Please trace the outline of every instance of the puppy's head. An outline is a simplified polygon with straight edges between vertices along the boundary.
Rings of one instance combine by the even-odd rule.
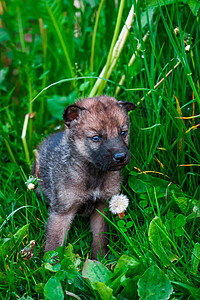
[[[84,99],[66,108],[63,115],[64,120],[68,136],[73,146],[73,151],[78,152],[79,158],[91,163],[96,167],[102,170],[121,170],[130,160],[130,153],[128,149],[129,145],[129,124],[128,111],[132,110],[136,108],[135,104],[128,102],[118,101],[114,98],[107,96],[100,96],[102,97],[88,98]]]

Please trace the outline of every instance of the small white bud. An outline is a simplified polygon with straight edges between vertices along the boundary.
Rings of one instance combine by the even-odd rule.
[[[29,191],[30,190],[34,190],[35,189],[35,185],[33,183],[29,183],[28,186]]]
[[[191,45],[187,45],[185,48],[185,51],[188,51],[186,52],[190,51]]]
[[[179,33],[179,28],[177,26],[174,30],[175,34],[178,35]]]

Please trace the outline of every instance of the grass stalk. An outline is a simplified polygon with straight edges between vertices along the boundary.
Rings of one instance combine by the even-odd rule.
[[[118,17],[118,24],[116,25],[115,32],[109,52],[108,58],[106,64],[100,74],[100,75],[95,84],[89,95],[91,97],[95,96],[96,95],[98,89],[98,94],[101,94],[106,84],[99,78],[104,78],[108,79],[110,76],[114,68],[126,41],[129,31],[131,25],[134,17],[134,11],[133,6],[132,6],[128,16],[125,24],[117,41],[117,42],[116,41],[116,37],[118,32],[119,24],[119,17],[122,13],[122,8],[119,12]],[[113,47],[113,45],[116,42],[116,44]]]
[[[8,139],[3,138],[6,146],[9,154],[12,162],[16,164],[18,163],[16,162],[15,157],[9,144],[7,140]]]
[[[195,88],[194,82],[192,77],[192,73],[190,69],[185,51],[185,49],[183,46],[182,52],[175,41],[168,24],[164,15],[161,7],[159,5],[160,12],[164,26],[169,37],[170,41],[174,48],[177,53],[179,59],[184,68],[185,72],[191,87],[193,91],[197,102],[200,109],[200,96],[197,91],[196,86]],[[173,27],[171,21],[170,15],[166,6],[165,5],[165,9],[166,9],[170,25],[173,30]],[[180,19],[179,12],[178,8],[177,11],[178,20]],[[181,33],[181,27],[179,23],[179,29]]]
[[[47,10],[54,26],[58,37],[64,53],[67,63],[67,65],[69,69],[71,76],[72,77],[74,77],[74,73],[73,71],[71,62],[66,45],[66,43],[65,43],[63,38],[59,27],[49,6],[48,3],[49,2],[46,2]]]
[[[12,162],[17,166],[18,166],[18,164],[16,160],[12,150],[9,144],[9,143],[6,138],[3,137],[6,147],[10,156]],[[24,177],[21,171],[19,171],[20,175],[22,179],[23,181],[24,179]]]
[[[164,77],[155,85],[154,86],[154,90],[161,85],[162,82],[168,77],[169,77],[172,72],[178,67],[181,62],[179,60],[176,65],[164,76],[166,77]],[[142,101],[143,102],[144,101],[146,96],[149,96],[152,92],[152,90],[149,90],[145,97],[140,98],[142,99],[137,103],[138,107]]]
[[[29,115],[30,117],[29,113],[27,114],[26,115],[24,121],[23,129],[22,132],[22,136],[21,136],[23,144],[25,154],[26,160],[28,165],[30,166],[30,157],[28,148],[26,138],[26,134],[28,125]]]
[[[42,89],[31,101],[32,102],[33,102],[44,92],[48,89],[54,86],[67,82],[75,80],[90,79],[98,79],[107,81],[115,85],[117,84],[113,81],[103,78],[102,78],[95,76],[82,76],[84,77],[69,78],[63,79],[53,83]],[[123,88],[122,86],[121,88]]]
[[[28,74],[28,70],[27,73],[28,84],[29,90],[29,115],[31,115],[33,111],[33,103],[31,102],[32,96],[33,98],[32,91],[32,84],[30,76]],[[30,119],[29,124],[29,149],[31,149],[32,134],[32,130],[33,124],[32,119]]]
[[[92,39],[91,56],[90,61],[90,65],[91,73],[93,73],[94,69],[94,60],[95,44],[97,31],[99,20],[100,15],[101,11],[103,5],[105,0],[101,0],[101,1],[98,8],[96,17],[94,29]]]
[[[110,67],[109,68],[106,75],[106,79],[110,78],[110,76],[115,66],[120,55],[122,51],[129,33],[129,31],[135,15],[134,14],[133,6],[132,6],[124,26],[117,41],[113,50],[113,53]],[[102,87],[99,88],[105,89],[106,81],[102,81],[104,82],[101,82]],[[99,92],[102,94],[103,90]]]
[[[22,51],[23,52],[25,53],[26,51],[24,36],[23,27],[21,13],[20,9],[17,5],[16,11],[17,9],[17,13],[18,27],[19,31],[20,43]]]
[[[18,6],[17,8],[17,16],[19,29],[20,43],[22,51],[22,52],[26,53],[26,49],[24,36],[22,20],[20,8]],[[28,66],[29,65],[25,64],[25,71],[28,83],[29,99],[29,113],[32,114],[32,101],[31,103],[32,95],[32,84],[31,79],[29,73]],[[32,131],[32,120],[30,120],[29,125],[29,149],[31,149]]]
[[[122,229],[121,229],[106,216],[101,212],[97,209],[96,209],[102,216],[116,228],[124,238],[128,244],[132,247],[135,253],[138,257],[140,256],[140,252],[138,250],[136,245],[133,240],[134,239],[130,239],[125,233]]]
[[[128,64],[128,67],[131,67],[134,63],[136,59],[137,55],[137,54],[140,50],[141,48],[141,44],[138,44],[137,49],[137,50],[132,56]],[[119,85],[123,85],[124,82],[126,77],[124,74],[121,78],[120,83],[119,81]],[[149,32],[147,32],[143,38],[143,39],[144,44],[147,40],[149,36]],[[117,96],[121,88],[119,87],[121,86],[118,86],[115,91],[115,97]]]
[[[47,29],[44,29],[43,25],[43,21],[42,18],[39,18],[39,25],[40,33],[42,40],[43,58],[43,73],[47,72],[46,71],[47,57],[46,53],[47,51]],[[41,100],[40,109],[40,124],[42,124],[43,119],[44,115],[45,105],[45,101],[44,94]],[[44,76],[42,80],[42,90],[46,85],[46,76]]]

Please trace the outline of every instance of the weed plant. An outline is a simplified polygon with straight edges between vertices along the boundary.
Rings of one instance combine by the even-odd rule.
[[[120,299],[200,299],[200,119],[200,44],[199,1],[130,1],[88,1],[23,0],[8,1],[2,0],[0,4],[0,45],[1,49],[0,70],[0,114],[1,158],[0,255],[0,299]],[[106,221],[109,226],[109,249],[107,257],[99,257],[99,262],[91,260],[91,235],[89,231],[89,220],[77,216],[69,233],[67,248],[59,247],[56,253],[60,261],[55,265],[55,252],[51,251],[44,255],[45,225],[48,215],[48,209],[44,199],[38,199],[33,191],[27,189],[26,185],[34,159],[34,150],[42,140],[52,132],[63,129],[62,112],[65,107],[81,97],[94,96],[98,94],[108,94],[120,99],[134,102],[138,107],[130,116],[131,123],[130,146],[132,157],[130,164],[123,170],[122,192],[129,197],[129,206],[123,221],[108,211]],[[118,40],[121,32],[124,41]]]

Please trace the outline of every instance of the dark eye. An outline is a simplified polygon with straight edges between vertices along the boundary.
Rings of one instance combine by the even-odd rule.
[[[122,137],[126,137],[127,133],[127,131],[122,131],[121,134]]]
[[[99,142],[100,141],[100,137],[97,135],[95,136],[94,136],[91,138],[93,142]]]

